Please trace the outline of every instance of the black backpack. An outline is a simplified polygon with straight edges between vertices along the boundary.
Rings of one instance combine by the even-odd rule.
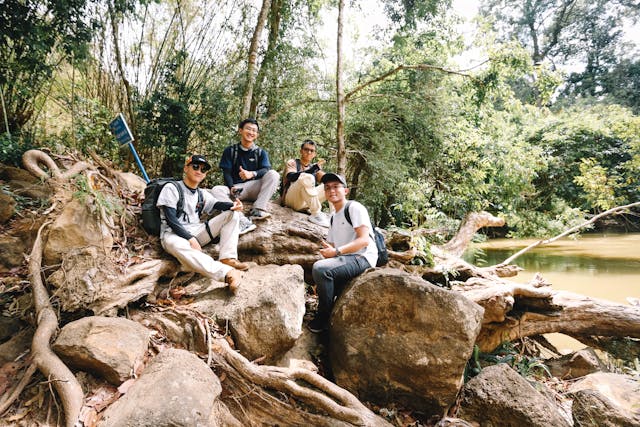
[[[389,255],[386,246],[385,242],[384,237],[378,228],[374,227],[371,222],[371,229],[373,233],[373,239],[376,245],[378,253],[378,257],[376,267],[380,267],[386,265],[389,260]],[[344,212],[345,218],[350,225],[353,226],[351,221],[349,209],[351,201],[347,201],[344,208]],[[331,217],[331,224],[333,224],[333,217]]]
[[[142,205],[141,216],[143,228],[149,234],[159,236],[161,227],[160,209],[156,206],[157,200],[163,187],[169,183],[177,187],[179,198],[177,205],[177,216],[186,215],[183,209],[184,201],[184,196],[178,179],[172,178],[159,178],[153,180],[148,183],[144,191],[145,195]],[[198,188],[198,203],[196,207],[196,212],[200,214],[204,206],[202,193],[200,188]]]

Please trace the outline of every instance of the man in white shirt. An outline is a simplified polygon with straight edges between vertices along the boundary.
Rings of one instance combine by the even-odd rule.
[[[160,238],[163,248],[170,254],[176,257],[187,270],[197,272],[209,278],[227,283],[231,292],[235,294],[240,283],[241,273],[237,270],[247,270],[249,266],[237,260],[237,247],[239,232],[239,221],[243,207],[241,201],[228,202],[215,199],[210,192],[197,189],[199,184],[203,181],[211,167],[203,155],[191,155],[185,162],[183,179],[178,185],[166,184],[160,192],[156,205],[160,209],[162,222]],[[220,236],[219,261],[215,261],[212,257],[202,251],[201,247],[209,243],[217,236]],[[205,223],[200,222],[199,212],[209,213],[215,209],[223,211]],[[178,212],[178,203],[180,196],[179,191],[183,192],[183,208]],[[199,201],[203,206],[198,206]]]
[[[355,201],[348,203],[350,224],[345,215],[345,210],[347,203],[346,197],[349,191],[344,177],[333,173],[326,173],[321,180],[324,185],[325,198],[334,206],[335,212],[332,216],[327,241],[323,243],[319,253],[325,258],[314,263],[312,270],[312,275],[316,286],[318,297],[318,308],[317,313],[313,320],[309,322],[308,329],[315,333],[322,332],[328,328],[334,298],[341,293],[346,283],[369,268],[376,266],[378,254],[377,247],[371,235],[371,222],[367,209],[361,204]]]

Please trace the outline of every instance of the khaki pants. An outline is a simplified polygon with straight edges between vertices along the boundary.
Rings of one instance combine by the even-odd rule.
[[[233,268],[215,260],[205,252],[193,249],[188,240],[177,235],[170,229],[162,234],[161,243],[166,252],[176,257],[181,264],[186,270],[196,272],[217,281],[224,282],[226,275]],[[240,213],[233,211],[225,211],[208,221],[211,234],[215,237],[220,235],[220,242],[219,259],[237,258],[237,248],[239,233],[239,225]],[[202,246],[208,244],[211,240],[206,230],[205,224],[201,223],[198,232],[193,234]]]
[[[325,200],[324,187],[323,183],[315,187],[315,180],[312,174],[301,173],[298,179],[292,183],[286,193],[285,200],[285,206],[289,207],[297,211],[308,209],[312,216],[321,212],[321,205]]]

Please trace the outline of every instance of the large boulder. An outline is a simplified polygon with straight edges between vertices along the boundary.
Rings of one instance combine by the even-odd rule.
[[[640,383],[637,379],[627,375],[600,372],[591,374],[576,382],[569,389],[568,397],[573,399],[572,411],[575,426],[585,427],[634,426],[640,425]]]
[[[46,245],[44,251],[45,262],[49,265],[59,263],[68,252],[75,248],[91,246],[99,248],[106,253],[110,252],[114,242],[111,234],[107,226],[98,218],[96,214],[92,213],[87,205],[75,199],[65,205],[61,213],[50,227]]]
[[[156,356],[143,371],[139,379],[128,389],[127,393],[106,410],[99,426],[106,427],[178,427],[182,426],[194,427],[198,426],[207,427],[232,424],[226,421],[222,424],[223,418],[219,412],[223,409],[221,404],[217,401],[222,389],[219,379],[205,363],[193,354],[185,350],[167,349]]]
[[[537,390],[525,379],[506,364],[497,364],[483,369],[479,375],[471,379],[463,388],[461,401],[457,416],[468,421],[475,422],[481,427],[519,427],[523,426],[536,427],[559,427],[570,426],[569,422],[564,418],[557,407]]]
[[[123,318],[113,318],[93,316],[80,319],[69,323],[63,327],[52,348],[67,364],[105,379],[117,386],[132,376],[137,366],[141,365],[149,343],[150,332],[143,326],[133,321]]]
[[[480,330],[483,311],[481,307],[459,294],[433,285],[420,278],[395,269],[386,268],[369,271],[355,279],[337,300],[332,315],[330,327],[330,360],[337,383],[363,399],[381,404],[400,403],[416,408],[429,414],[441,414],[446,407],[453,403],[462,381],[464,368],[472,352],[475,340]]]
[[[195,283],[211,291],[199,295],[189,306],[215,319],[223,326],[228,325],[237,347],[245,357],[252,359],[265,356],[268,362],[273,362],[291,348],[302,332],[302,322],[305,311],[305,287],[302,268],[297,265],[288,265],[280,266],[270,265],[253,267],[244,273],[244,278],[236,295],[231,295],[223,284],[204,278]]]
[[[4,224],[14,215],[15,211],[16,202],[14,198],[8,194],[0,190],[0,224]]]

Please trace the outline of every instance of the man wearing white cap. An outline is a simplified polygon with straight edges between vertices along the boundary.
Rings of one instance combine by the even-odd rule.
[[[239,233],[239,222],[243,207],[241,201],[228,202],[216,200],[209,192],[199,190],[198,187],[211,167],[203,155],[191,155],[185,162],[183,180],[174,185],[165,185],[160,192],[156,205],[161,211],[161,244],[168,253],[176,257],[187,270],[197,272],[209,278],[227,283],[231,292],[235,294],[240,283],[241,273],[237,270],[247,270],[249,266],[237,260],[237,248]],[[220,236],[219,261],[215,261],[212,257],[202,251],[201,247],[209,243],[217,236]],[[205,223],[200,222],[199,212],[209,213],[215,209],[223,211]],[[182,208],[178,210],[180,195],[177,191],[182,191],[183,199]]]
[[[316,185],[321,179],[325,172],[321,169],[324,162],[323,159],[316,163],[311,163],[317,154],[316,147],[316,143],[312,140],[305,140],[300,147],[300,158],[287,160],[286,166],[282,197],[285,206],[289,207],[297,211],[308,210],[310,214],[309,221],[324,227],[329,227],[329,222],[326,216],[321,211],[322,204],[325,200],[324,189],[324,184]]]

